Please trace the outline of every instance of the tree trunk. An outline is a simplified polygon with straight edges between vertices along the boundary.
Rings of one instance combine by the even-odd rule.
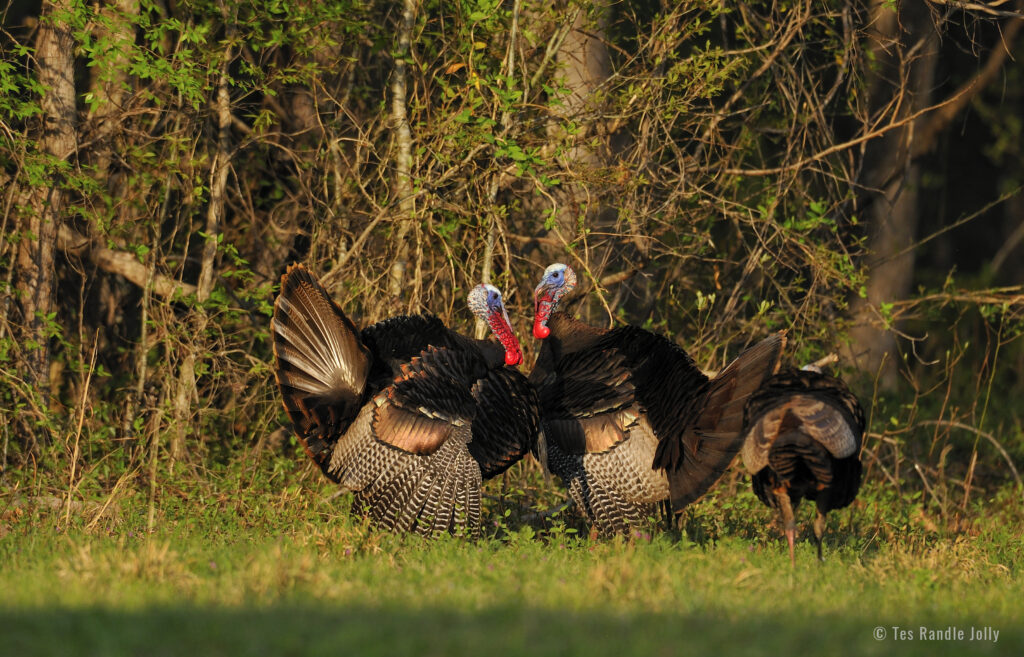
[[[853,323],[849,356],[857,368],[879,378],[879,386],[891,390],[898,382],[899,354],[893,329],[885,320],[884,305],[906,297],[910,293],[914,271],[914,253],[909,248],[914,242],[918,219],[919,166],[912,161],[915,131],[920,131],[928,120],[928,114],[870,143],[865,154],[862,206],[867,206],[870,256],[865,296],[850,304]],[[926,3],[920,0],[910,0],[901,4],[898,15],[882,0],[873,3],[869,46],[879,63],[876,76],[870,82],[870,102],[874,111],[897,101],[898,113],[894,118],[900,119],[919,111],[930,103],[939,48],[938,34]]]
[[[397,149],[395,168],[394,194],[398,204],[398,224],[395,230],[395,257],[389,273],[389,294],[393,301],[399,301],[405,288],[409,256],[408,236],[415,222],[415,206],[413,196],[411,172],[412,168],[412,136],[407,114],[407,69],[405,59],[409,53],[412,30],[414,25],[416,6],[415,0],[404,0],[391,88],[392,96],[392,121]],[[416,301],[415,293],[410,301],[410,306]]]
[[[571,27],[554,56],[557,68],[554,74],[568,91],[559,98],[562,105],[556,109],[560,123],[549,127],[551,142],[569,141],[562,160],[568,174],[560,186],[550,191],[555,204],[553,233],[537,255],[545,264],[566,259],[565,246],[577,240],[586,231],[589,236],[578,253],[583,267],[583,277],[600,280],[609,267],[628,259],[617,239],[618,208],[610,204],[608,190],[601,187],[605,183],[589,184],[607,178],[599,171],[613,165],[624,147],[622,143],[614,144],[609,131],[609,122],[602,120],[601,89],[612,76],[612,68],[607,39],[611,8],[607,0],[583,3],[577,10]],[[578,310],[587,321],[599,324],[608,322],[610,308],[607,303],[597,306],[585,301]],[[565,129],[566,122],[573,122],[577,134],[567,136]]]
[[[69,160],[76,150],[73,42],[70,28],[60,17],[71,9],[68,0],[43,1],[36,47],[36,62],[38,79],[44,90],[41,102],[43,124],[37,142],[40,151],[51,158],[52,177],[49,184],[25,189],[27,213],[21,218],[22,239],[17,248],[15,279],[22,316],[22,344],[25,350],[26,383],[41,395],[49,395],[50,350],[48,332],[48,318],[54,311],[54,256],[56,237],[64,202],[63,174],[56,164]]]
[[[595,15],[589,17],[586,11],[579,11],[572,26],[556,55],[558,70],[554,75],[563,77],[563,83],[568,92],[561,99],[560,118],[577,123],[580,129],[573,145],[565,151],[566,164],[578,174],[585,176],[587,170],[603,166],[610,160],[604,139],[594,133],[599,129],[595,93],[611,75],[611,62],[605,39],[609,9],[606,0],[599,0],[591,4]],[[587,190],[582,184],[565,183],[555,195],[559,202],[555,225],[562,239],[568,243],[576,237],[580,217],[595,215],[599,209],[591,207]],[[561,134],[562,125],[552,129]],[[553,257],[560,254],[548,253]]]

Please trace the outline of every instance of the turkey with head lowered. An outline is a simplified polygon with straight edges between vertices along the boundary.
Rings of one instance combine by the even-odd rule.
[[[855,498],[860,487],[862,468],[859,456],[865,423],[863,410],[857,399],[842,380],[822,373],[815,368],[784,369],[768,380],[747,402],[743,434],[742,461],[751,475],[754,492],[763,503],[779,512],[789,547],[791,563],[795,564],[796,508],[803,498],[816,502],[817,512],[814,527],[818,558],[822,560],[822,541],[828,511],[847,507]]]

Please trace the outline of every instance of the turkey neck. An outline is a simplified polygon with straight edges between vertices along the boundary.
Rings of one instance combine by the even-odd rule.
[[[539,380],[534,376],[540,377],[554,370],[557,362],[566,355],[585,349],[594,344],[607,333],[607,329],[601,329],[593,327],[577,319],[562,311],[556,311],[550,315],[547,325],[550,331],[549,336],[543,340],[538,357],[530,377],[531,381]]]
[[[483,356],[488,367],[492,369],[501,366],[505,366],[505,357],[506,351],[505,347],[493,338],[487,338],[483,339],[474,339],[473,343]]]

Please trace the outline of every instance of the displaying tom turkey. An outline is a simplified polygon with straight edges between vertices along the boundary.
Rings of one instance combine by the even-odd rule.
[[[826,525],[826,515],[830,510],[844,508],[854,500],[859,489],[862,470],[859,454],[865,423],[862,407],[843,381],[814,370],[785,369],[774,376],[749,398],[745,412],[744,442],[741,452],[744,465],[751,474],[754,493],[762,502],[780,513],[789,547],[791,562],[795,564],[795,510],[803,498],[814,501],[817,507],[814,531],[819,559],[822,559],[822,539]]]
[[[492,286],[476,286],[468,297],[474,315],[485,320],[500,342],[478,341],[459,335],[432,315],[397,316],[358,330],[306,267],[293,264],[283,276],[272,323],[276,378],[288,416],[304,449],[330,479],[353,491],[374,522],[389,529],[429,535],[462,530],[475,534],[480,526],[481,481],[504,471],[534,447],[538,430],[537,398],[525,378],[513,367],[522,361],[520,346],[512,331],[499,291]]]
[[[608,330],[591,327],[556,309],[560,300],[577,285],[575,273],[566,264],[549,265],[535,291],[534,337],[544,340],[530,378],[539,395],[547,468],[562,479],[576,505],[601,534],[625,533],[652,515],[658,503],[669,499],[676,514],[704,494],[718,479],[740,449],[743,411],[748,395],[776,370],[786,340],[782,333],[772,335],[741,354],[713,379],[707,378],[683,349],[661,336],[630,325]]]

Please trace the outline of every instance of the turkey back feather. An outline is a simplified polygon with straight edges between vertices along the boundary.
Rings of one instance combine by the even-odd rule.
[[[658,436],[678,435],[685,425],[686,412],[708,379],[700,370],[686,351],[664,337],[633,326],[625,326],[610,331],[606,339],[607,343],[614,344],[625,360],[631,372],[637,398],[650,418],[653,429]]]
[[[810,438],[821,444],[834,458],[841,459],[858,455],[865,423],[863,410],[858,401],[842,380],[820,373],[789,368],[776,374],[751,396],[744,412],[744,444],[741,452],[744,464],[750,472],[756,473],[768,464],[769,452],[778,436],[788,430],[797,427]]]
[[[418,409],[425,415],[455,423],[473,419],[476,413],[476,404],[468,385],[486,376],[489,369],[477,353],[431,347],[401,366],[401,374],[389,389],[389,397],[396,404],[408,409]]]
[[[744,464],[752,472],[757,472],[768,463],[770,449],[777,436],[788,429],[797,428],[824,447],[834,458],[845,458],[858,453],[860,444],[858,429],[850,423],[848,416],[827,397],[799,392],[778,398],[776,406],[765,405],[756,422],[750,427],[741,452]]]
[[[862,470],[859,455],[865,423],[863,409],[842,380],[814,371],[786,369],[775,375],[750,397],[744,412],[744,443],[741,453],[744,464],[752,476],[753,490],[762,503],[786,513],[786,507],[780,503],[780,496],[788,498],[794,510],[799,502],[804,498],[816,501],[820,520],[814,523],[820,558],[821,535],[825,527],[823,517],[831,510],[846,507],[855,499],[861,482]]]
[[[401,367],[429,347],[462,351],[475,351],[481,353],[490,368],[503,364],[504,350],[499,344],[486,340],[471,340],[448,329],[438,317],[427,314],[423,315],[406,315],[391,317],[364,328],[360,336],[361,341],[374,356],[368,377],[369,386],[379,389],[385,387],[396,377],[402,374]]]
[[[556,363],[554,372],[540,381],[537,394],[541,400],[541,413],[550,438],[567,454],[580,454],[607,451],[625,439],[625,429],[617,414],[634,403],[635,391],[631,374],[624,357],[614,349],[597,346],[567,354]]]

